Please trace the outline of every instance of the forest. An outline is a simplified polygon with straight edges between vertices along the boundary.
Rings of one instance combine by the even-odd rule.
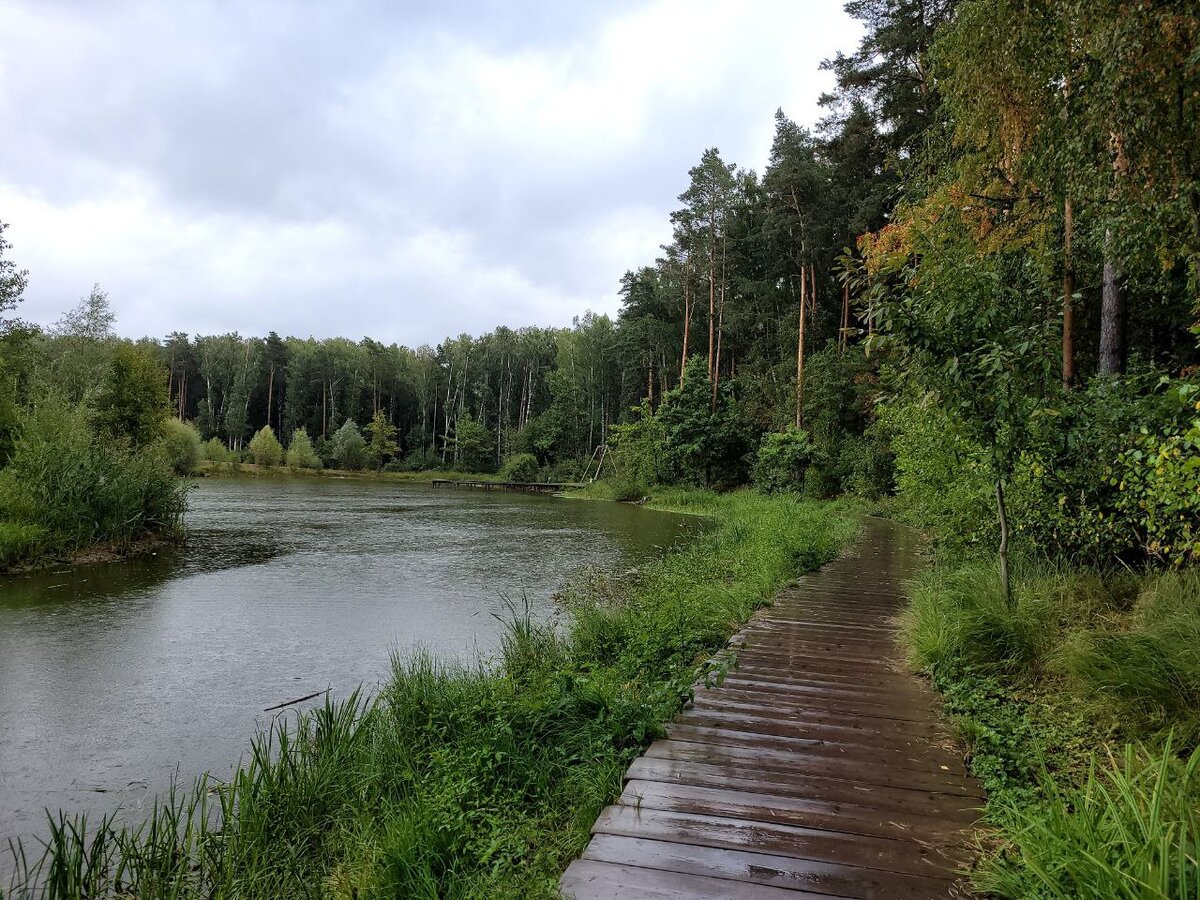
[[[656,259],[630,260],[616,319],[583,311],[571,328],[506,328],[417,348],[344,338],[174,334],[132,342],[115,336],[108,302],[100,287],[48,330],[4,318],[0,364],[0,560],[21,558],[68,527],[47,510],[84,501],[65,486],[67,466],[141,467],[134,493],[147,521],[177,525],[182,500],[161,473],[209,462],[396,470],[523,471],[524,477],[575,481],[605,447],[604,496],[637,500],[673,486],[832,498],[845,495],[922,529],[937,562],[917,583],[904,634],[913,662],[944,694],[990,796],[988,813],[1000,836],[978,883],[1002,896],[1194,896],[1200,723],[1200,307],[1200,12],[1192,4],[1125,0],[851,0],[845,8],[866,27],[860,46],[821,63],[836,83],[813,130],[777,112],[771,154],[760,172],[704,148],[682,181],[670,239]],[[0,247],[0,316],[15,311],[27,277],[12,262],[20,223]]]

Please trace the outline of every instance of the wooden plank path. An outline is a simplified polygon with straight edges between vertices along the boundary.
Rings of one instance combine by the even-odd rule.
[[[697,685],[694,700],[628,770],[623,794],[596,821],[589,846],[560,879],[563,895],[578,900],[629,898],[923,898],[968,896],[956,873],[970,861],[970,835],[984,796],[951,743],[934,691],[906,671],[896,644],[893,618],[902,604],[902,584],[915,563],[909,534],[884,520],[867,519],[862,536],[848,555],[805,577],[755,617],[729,644],[737,662],[719,686]]]

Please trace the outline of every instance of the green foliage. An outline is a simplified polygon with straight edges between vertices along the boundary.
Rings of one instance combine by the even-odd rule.
[[[249,460],[258,465],[268,467],[278,466],[282,462],[284,454],[283,448],[270,426],[264,426],[253,437],[248,444],[246,450]]]
[[[805,476],[816,455],[815,449],[809,438],[808,432],[792,427],[785,431],[765,434],[756,456],[753,472],[754,485],[764,493],[801,492],[805,485]]]
[[[1115,506],[1133,523],[1148,553],[1171,560],[1176,566],[1200,561],[1200,384],[1191,381],[1174,384],[1171,393],[1178,405],[1176,415],[1164,417],[1156,429],[1143,425],[1132,446],[1123,453],[1117,473],[1113,478],[1120,496]]]
[[[453,439],[454,443],[455,461],[464,470],[470,472],[481,472],[491,470],[495,453],[495,445],[493,436],[485,426],[471,417],[461,417],[456,420]]]
[[[201,448],[202,458],[207,461],[218,464],[236,462],[238,458],[237,454],[229,450],[219,438],[214,437],[203,443]]]
[[[835,507],[743,493],[725,497],[676,493],[667,502],[717,516],[712,529],[698,529],[694,541],[634,575],[617,578],[584,576],[563,597],[572,619],[568,629],[532,622],[527,611],[513,608],[497,665],[461,667],[436,663],[424,654],[394,662],[392,675],[374,702],[355,696],[291,718],[279,717],[253,743],[247,761],[226,785],[205,781],[154,806],[140,829],[109,819],[95,825],[68,816],[55,821],[45,858],[17,861],[18,879],[40,876],[57,885],[57,897],[106,896],[117,887],[138,896],[210,897],[235,893],[240,897],[310,896],[315,884],[334,897],[556,897],[558,875],[586,843],[594,816],[621,790],[621,774],[684,702],[705,661],[754,610],[800,571],[831,559],[855,531],[854,522]]]
[[[516,482],[533,482],[537,480],[540,468],[536,457],[529,453],[521,453],[508,457],[505,461],[499,473],[501,480]]]
[[[96,437],[85,411],[49,397],[25,417],[9,466],[0,471],[0,520],[18,528],[14,533],[37,538],[37,549],[52,552],[67,552],[95,543],[122,545],[149,534],[174,532],[179,527],[185,504],[186,488],[175,476],[163,448],[155,446],[135,451],[120,442]]]
[[[736,405],[726,393],[718,393],[715,410],[712,406],[712,382],[708,377],[706,363],[702,358],[694,357],[689,361],[682,386],[667,393],[657,415],[667,439],[668,459],[673,481],[702,486],[737,484],[744,481],[746,473],[746,433]]]
[[[286,464],[293,468],[318,469],[322,468],[322,463],[313,446],[306,431],[301,428],[294,432],[286,454]]]
[[[374,468],[379,469],[398,452],[399,446],[396,439],[397,429],[388,420],[382,410],[377,410],[365,429],[369,436],[369,441],[366,451],[368,459],[372,462]]]
[[[43,526],[35,524],[19,523],[0,520],[0,570],[15,565],[23,560],[32,559],[38,556],[46,542],[48,534]]]
[[[334,434],[330,442],[331,457],[339,468],[350,470],[361,470],[367,462],[366,443],[355,423],[348,418],[344,423]]]
[[[129,439],[135,447],[144,447],[158,439],[162,431],[162,421],[167,414],[168,400],[166,387],[167,373],[159,361],[145,349],[121,344],[114,351],[96,401],[96,419],[98,430],[111,437]]]
[[[202,454],[200,434],[191,423],[182,422],[174,418],[168,418],[163,422],[164,448],[173,470],[180,475],[188,475],[195,471],[200,461]]]
[[[664,424],[660,417],[655,416],[646,402],[635,410],[633,419],[627,423],[610,426],[607,457],[604,464],[611,472],[610,478],[622,480],[630,485],[641,486],[641,496],[646,493],[645,486],[668,483],[671,479],[668,438]]]

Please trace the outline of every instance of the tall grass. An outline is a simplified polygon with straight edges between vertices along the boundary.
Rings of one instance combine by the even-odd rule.
[[[247,761],[226,784],[206,780],[160,802],[144,826],[57,818],[40,860],[18,847],[13,898],[75,898],[127,893],[143,897],[317,897],[362,898],[553,897],[559,872],[584,847],[593,818],[620,790],[622,772],[680,706],[704,661],[753,610],[804,568],[832,559],[857,528],[845,509],[784,498],[676,494],[670,502],[715,515],[715,527],[634,576],[585,578],[563,593],[572,624],[562,630],[532,620],[526,609],[513,606],[496,665],[448,666],[421,654],[394,662],[392,674],[373,701],[357,696],[274,724],[254,741]]]
[[[1045,799],[1037,804],[1020,804],[1005,796],[991,813],[1004,827],[1006,847],[984,865],[976,881],[981,889],[1003,897],[1075,898],[1090,897],[1123,900],[1179,900],[1200,896],[1200,749],[1181,762],[1176,759],[1170,739],[1156,751],[1127,746],[1121,758],[1111,754],[1101,762],[1094,762],[1082,786],[1060,786],[1053,777],[1043,776]]]
[[[1141,576],[1027,567],[1016,581],[1016,606],[1007,606],[990,563],[933,568],[915,582],[901,628],[913,664],[931,674],[968,745],[973,769],[989,790],[988,817],[998,826],[1003,848],[978,871],[978,887],[1003,897],[1199,897],[1197,810],[1200,799],[1200,572],[1188,571]]]

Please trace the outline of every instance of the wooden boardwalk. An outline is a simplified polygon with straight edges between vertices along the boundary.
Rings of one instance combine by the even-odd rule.
[[[622,797],[599,816],[584,856],[572,863],[560,881],[563,894],[576,900],[599,898],[928,898],[966,895],[954,873],[969,861],[969,837],[984,796],[950,743],[933,690],[904,670],[891,621],[902,603],[901,586],[914,561],[909,536],[889,523],[871,518],[851,554],[804,578],[756,616],[730,643],[738,662],[718,687],[697,686],[693,702],[629,769]]]

